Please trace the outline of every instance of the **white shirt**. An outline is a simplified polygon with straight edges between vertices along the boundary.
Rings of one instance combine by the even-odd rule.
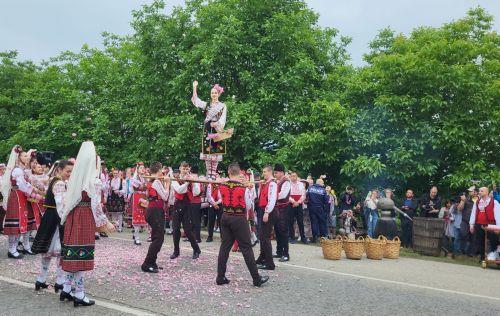
[[[281,200],[286,198],[289,194],[291,189],[291,185],[290,181],[286,180],[285,180],[281,187],[281,189],[278,196],[278,200]]]
[[[488,197],[487,199],[480,199],[478,203],[474,203],[470,218],[470,222],[469,223],[471,226],[474,225],[476,220],[477,206],[479,203],[479,209],[484,211],[484,209],[490,202],[492,198]],[[500,225],[500,205],[495,199],[494,202],[494,216],[496,224],[496,225]]]
[[[169,200],[169,195],[165,188],[161,182],[161,181],[157,179],[156,178],[152,184],[152,188],[156,190],[159,196],[162,200],[167,201]]]
[[[267,213],[271,213],[273,210],[275,206],[277,199],[277,192],[278,188],[276,182],[272,181],[269,183],[268,190],[268,202],[265,208],[265,212]]]

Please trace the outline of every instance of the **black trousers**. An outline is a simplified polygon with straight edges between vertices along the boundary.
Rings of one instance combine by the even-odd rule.
[[[410,248],[413,247],[413,230],[412,232],[413,226],[413,222],[407,219],[401,219],[401,226],[402,232],[401,241],[401,245],[406,248]]]
[[[214,228],[216,221],[218,225],[219,228],[221,225],[222,209],[219,205],[219,209],[216,210],[213,206],[210,206],[208,210],[208,237],[213,237]]]
[[[295,221],[296,219],[299,230],[300,236],[304,241],[305,239],[304,225],[303,216],[303,210],[302,205],[298,205],[300,206],[294,207],[290,206],[289,209],[288,215],[289,231],[289,237],[293,239],[295,239],[295,231],[294,227]]]
[[[275,208],[272,213],[276,212],[277,218],[274,227],[276,236],[277,244],[277,248],[276,253],[280,256],[285,256],[289,257],[289,226],[288,215],[290,207],[288,206],[284,208]]]
[[[189,208],[190,212],[190,216],[193,226],[193,232],[195,237],[197,241],[201,241],[201,204],[195,203],[196,204],[191,203]]]
[[[157,256],[160,251],[164,241],[165,220],[165,216],[163,208],[153,207],[155,208],[147,208],[146,213],[145,219],[151,228],[151,242],[145,259],[143,265],[144,268],[151,267],[156,267]]]
[[[260,248],[260,254],[257,260],[257,264],[264,264],[268,267],[273,269],[275,266],[273,259],[272,248],[271,240],[270,239],[272,230],[277,219],[277,212],[274,211],[269,214],[267,222],[262,222],[262,226],[259,234]]]
[[[184,232],[190,243],[194,251],[201,251],[196,241],[193,231],[191,220],[189,214],[189,202],[185,201],[177,201],[174,209],[172,215],[172,227],[173,231],[174,251],[176,253],[180,253],[180,243],[181,233],[180,231],[181,223],[183,228]]]
[[[481,225],[479,224],[475,224],[474,227],[474,233],[476,237],[476,247],[480,254],[481,260],[485,260],[485,254],[486,250],[485,245],[485,232]],[[490,249],[488,249],[488,252],[497,251],[497,247],[499,243],[499,239],[497,234],[492,232],[487,232],[487,236],[489,243]]]
[[[254,281],[256,281],[260,279],[254,255],[251,244],[250,233],[248,222],[245,216],[238,216],[223,214],[220,227],[221,231],[221,240],[222,240],[219,252],[217,272],[217,279],[222,280],[225,276],[229,254],[235,240],[238,242],[238,246],[242,253],[247,267]]]

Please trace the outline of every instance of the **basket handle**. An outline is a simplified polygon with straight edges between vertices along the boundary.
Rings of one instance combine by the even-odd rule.
[[[400,242],[400,239],[397,235],[393,240],[393,241],[398,242]]]
[[[359,236],[357,240],[365,241],[364,240],[366,239],[361,236]]]

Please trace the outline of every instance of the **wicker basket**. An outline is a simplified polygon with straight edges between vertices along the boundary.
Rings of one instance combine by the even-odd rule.
[[[358,239],[356,240],[349,239],[345,237],[344,236],[343,243],[343,248],[345,252],[348,259],[352,259],[357,260],[361,259],[365,251],[365,242],[363,237],[358,237]]]
[[[324,258],[326,259],[333,260],[338,260],[341,258],[342,246],[343,241],[339,238],[335,239],[329,239],[322,237],[321,240],[321,244]]]
[[[381,260],[384,256],[386,241],[385,237],[381,236],[380,235],[378,239],[373,239],[368,237],[365,241],[366,250],[367,258],[375,260]]]
[[[386,240],[385,250],[384,253],[384,258],[395,259],[399,259],[401,241],[400,241],[399,237],[396,236],[393,240]]]

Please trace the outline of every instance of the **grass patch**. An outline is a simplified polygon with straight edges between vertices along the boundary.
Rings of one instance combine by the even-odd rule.
[[[403,257],[424,260],[442,262],[448,263],[465,265],[470,266],[481,267],[481,264],[479,262],[479,257],[458,256],[454,259],[447,257],[443,255],[438,257],[422,255],[410,249],[404,248],[400,248],[400,256]]]

